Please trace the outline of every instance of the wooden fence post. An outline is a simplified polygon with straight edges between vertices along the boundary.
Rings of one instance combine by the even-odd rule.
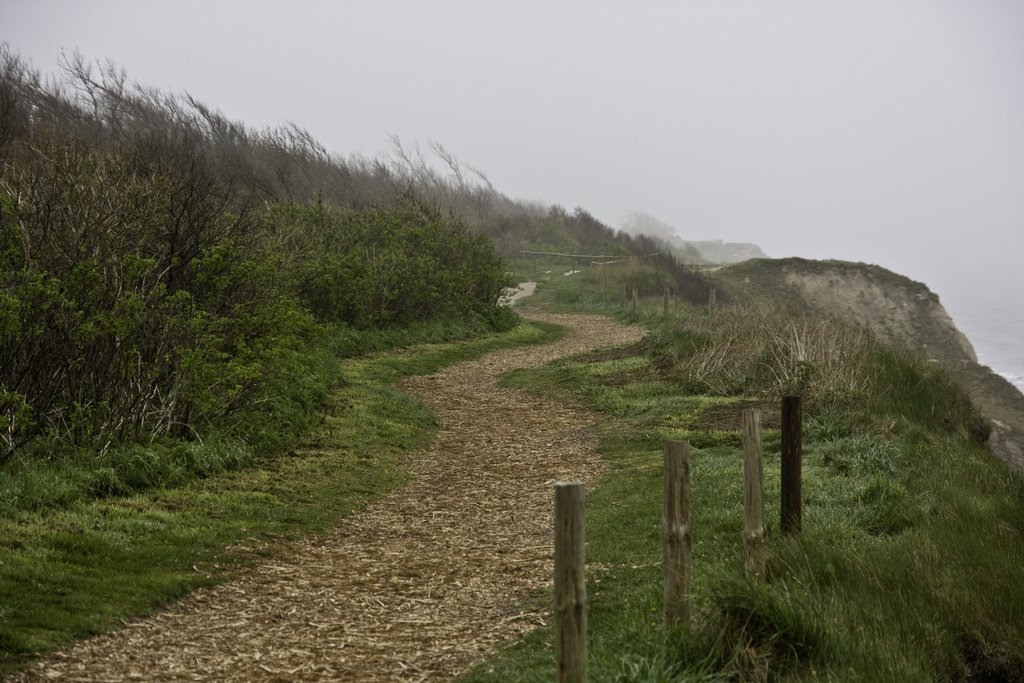
[[[713,313],[716,307],[717,303],[716,289],[712,288],[709,291],[709,312]]]
[[[802,400],[801,396],[785,396],[782,403],[781,448],[781,532],[799,534],[802,524]]]
[[[669,311],[669,299],[670,295],[669,288],[665,288],[663,300],[663,315],[667,316]]]
[[[603,260],[601,264],[602,268],[602,309],[606,309],[608,304],[607,299],[607,262]]]
[[[554,573],[555,595],[555,654],[559,683],[585,683],[587,675],[587,613],[585,577],[584,488],[583,483],[569,482],[557,482],[555,489],[555,534]]]
[[[632,309],[635,314],[638,308],[638,292],[637,288],[632,288]]]
[[[755,409],[745,409],[742,414],[743,449],[744,453],[744,531],[745,569],[748,576],[764,577],[766,560],[765,553],[763,458],[760,417],[759,412]]]
[[[684,441],[667,441],[664,446],[664,502],[662,524],[664,555],[664,575],[663,608],[666,627],[671,627],[688,624],[688,610],[689,588],[691,580],[692,548],[690,506],[690,454],[689,443]]]

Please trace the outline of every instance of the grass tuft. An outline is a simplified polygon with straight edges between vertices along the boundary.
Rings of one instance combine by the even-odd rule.
[[[860,474],[885,473],[893,475],[900,469],[902,453],[898,445],[876,435],[861,433],[856,435],[834,439],[824,443],[817,449],[825,465],[842,474],[849,474],[853,472]]]
[[[714,635],[714,642],[709,655],[714,661],[718,670],[744,680],[770,680],[801,667],[806,668],[813,659],[827,660],[835,648],[833,635],[824,628],[812,605],[803,604],[798,598],[773,585],[748,581],[732,580],[713,587],[701,627]]]

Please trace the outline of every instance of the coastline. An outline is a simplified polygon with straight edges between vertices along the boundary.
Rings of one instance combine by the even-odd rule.
[[[959,329],[968,337],[978,357],[978,362],[987,367],[1024,393],[1024,336],[1024,309],[1014,294],[1024,285],[1024,281],[1003,283],[1001,287],[987,280],[984,284],[966,283],[942,292],[941,299]]]

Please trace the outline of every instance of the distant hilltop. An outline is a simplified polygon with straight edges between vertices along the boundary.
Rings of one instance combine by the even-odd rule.
[[[686,240],[680,237],[678,229],[642,211],[633,211],[625,216],[620,222],[619,229],[631,235],[645,235],[654,239],[665,246],[684,262],[716,264],[732,264],[756,258],[767,258],[766,254],[756,244],[728,242],[721,240],[700,241]]]
[[[731,264],[757,258],[766,258],[767,256],[758,245],[751,243],[744,243],[726,242],[721,240],[703,241],[696,241],[678,240],[684,245],[689,246],[697,250],[705,262],[716,264]]]

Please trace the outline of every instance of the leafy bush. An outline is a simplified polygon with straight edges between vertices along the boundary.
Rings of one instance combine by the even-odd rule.
[[[102,454],[134,443],[150,445],[163,437],[191,440],[213,429],[245,440],[253,447],[276,448],[302,425],[334,377],[317,350],[326,341],[324,323],[361,330],[460,320],[477,330],[507,327],[515,316],[495,305],[508,277],[487,239],[468,232],[459,220],[416,200],[358,211],[289,205],[258,213],[217,175],[192,136],[173,130],[141,137],[126,148],[107,149],[47,132],[27,143],[10,142],[0,173],[0,464],[35,436],[53,440],[52,454],[96,448]],[[90,489],[100,492],[146,484],[147,478],[100,466],[104,473]]]
[[[0,278],[3,306],[0,388],[29,406],[36,429],[73,444],[101,446],[170,434],[185,435],[239,407],[265,399],[282,357],[303,352],[314,331],[311,320],[276,275],[275,257],[250,251],[237,227],[254,222],[210,207],[227,199],[228,192],[214,183],[182,200],[178,191],[199,181],[185,170],[152,168],[143,176],[131,156],[94,150],[78,143],[44,137],[37,145],[16,147],[16,164],[5,164],[0,183],[5,198],[0,215],[0,251],[4,267]],[[6,423],[26,425],[28,410],[5,400]]]
[[[503,289],[511,284],[504,264],[495,254],[492,244],[482,235],[470,233],[460,219],[415,199],[407,198],[398,204],[356,211],[329,208],[319,205],[305,208],[283,207],[275,213],[276,229],[304,233],[304,245],[297,269],[298,289],[307,308],[322,322],[345,323],[361,329],[402,325],[451,316],[474,315],[491,318],[500,314],[496,305]]]

